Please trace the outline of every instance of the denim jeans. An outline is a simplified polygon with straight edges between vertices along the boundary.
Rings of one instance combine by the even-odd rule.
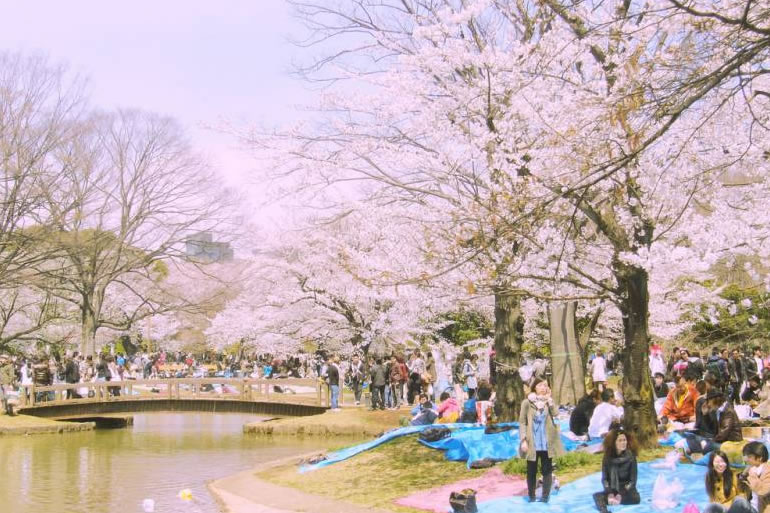
[[[333,409],[337,409],[338,407],[339,395],[340,390],[338,385],[332,385],[330,386],[331,392],[331,408]]]
[[[730,507],[726,508],[720,504],[709,504],[703,511],[703,513],[756,513],[756,511],[744,497],[736,497]]]
[[[384,391],[384,398],[385,406],[388,408],[393,407],[394,404],[392,390],[392,386],[390,385],[386,385]]]

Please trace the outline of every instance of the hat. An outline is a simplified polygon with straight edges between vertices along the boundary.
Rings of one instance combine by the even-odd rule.
[[[713,399],[719,399],[723,400],[725,398],[725,394],[721,390],[716,388],[711,388],[708,392],[706,396],[706,400],[709,401]]]

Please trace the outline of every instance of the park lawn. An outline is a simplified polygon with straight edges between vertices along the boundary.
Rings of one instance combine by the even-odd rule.
[[[405,409],[390,411],[369,411],[362,407],[349,407],[337,412],[328,411],[319,415],[300,417],[289,417],[248,424],[244,428],[244,432],[260,435],[301,435],[316,436],[375,437],[388,430],[399,427],[399,418],[409,416],[409,411]]]
[[[259,478],[273,483],[298,489],[304,492],[327,496],[339,500],[370,507],[377,507],[403,512],[419,511],[392,503],[395,499],[424,490],[483,475],[488,469],[468,470],[463,462],[451,462],[446,460],[443,452],[428,448],[419,443],[416,436],[405,436],[341,462],[306,473],[300,474],[296,465],[272,468],[258,473]]]
[[[54,420],[27,415],[19,415],[9,416],[4,414],[0,416],[0,428],[22,428],[46,426],[55,426],[61,423]]]

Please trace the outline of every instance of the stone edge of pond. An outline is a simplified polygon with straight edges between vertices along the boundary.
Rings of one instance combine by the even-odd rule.
[[[58,434],[80,432],[95,430],[95,422],[63,422],[53,421],[57,423],[50,425],[24,425],[8,427],[0,427],[0,436],[20,436],[38,434]]]
[[[332,437],[356,437],[360,436],[369,437],[378,437],[385,431],[393,427],[374,426],[346,425],[345,426],[308,423],[303,425],[297,424],[285,424],[269,422],[246,423],[243,428],[244,434],[256,435],[303,436]]]
[[[393,513],[389,510],[357,505],[323,496],[311,494],[292,488],[274,484],[259,478],[255,474],[275,467],[300,463],[310,457],[318,455],[320,450],[307,453],[265,462],[248,470],[208,482],[207,488],[223,513],[302,513],[310,511],[314,513]],[[258,490],[257,497],[248,495]]]

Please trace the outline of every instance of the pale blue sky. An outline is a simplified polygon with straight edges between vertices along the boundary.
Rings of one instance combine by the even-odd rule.
[[[292,105],[308,102],[311,94],[302,84],[288,76],[290,65],[301,51],[286,41],[298,28],[283,0],[164,0],[121,2],[86,0],[43,0],[16,1],[0,1],[0,49],[45,53],[54,61],[64,62],[73,70],[89,77],[89,91],[94,104],[105,108],[134,107],[175,116],[186,126],[194,141],[229,178],[236,180],[250,164],[246,159],[230,148],[230,139],[199,128],[200,123],[214,123],[221,117],[238,122],[273,126],[292,116]]]

